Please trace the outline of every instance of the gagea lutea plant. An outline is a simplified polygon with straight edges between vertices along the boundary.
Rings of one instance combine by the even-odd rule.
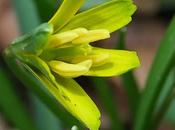
[[[64,0],[61,6],[48,23],[44,23],[31,32],[14,40],[10,46],[4,52],[4,56],[7,63],[10,68],[25,85],[29,84],[22,80],[26,75],[18,75],[21,71],[29,73],[28,81],[34,82],[31,77],[35,77],[34,83],[38,84],[41,83],[46,88],[42,88],[54,98],[69,112],[91,130],[98,130],[100,126],[100,112],[94,103],[86,93],[73,79],[80,76],[94,76],[103,77],[116,76],[128,71],[139,66],[140,64],[136,52],[130,51],[106,49],[95,47],[93,46],[93,42],[109,38],[111,33],[123,27],[131,21],[131,15],[136,11],[136,7],[131,0],[114,0],[80,13],[76,13],[84,2],[84,0]],[[37,91],[37,87],[33,89]]]

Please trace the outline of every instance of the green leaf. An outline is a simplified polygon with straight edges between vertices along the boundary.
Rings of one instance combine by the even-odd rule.
[[[56,11],[60,5],[61,4],[61,0],[34,0],[34,3],[35,1],[37,7],[38,13],[42,22],[46,22],[49,21],[49,20]]]
[[[164,119],[169,122],[169,123],[173,125],[173,128],[175,128],[175,115],[174,117],[175,113],[175,98],[174,98],[168,110]]]
[[[134,130],[148,130],[150,127],[151,122],[150,118],[152,118],[154,109],[157,101],[158,101],[159,95],[163,89],[163,85],[167,76],[171,69],[174,65],[175,47],[175,17],[174,17],[168,29],[166,34],[161,43],[159,49],[157,53],[151,69],[149,74],[148,79],[146,83],[144,92],[140,101],[139,108],[138,107],[135,123]]]
[[[100,125],[100,113],[98,109],[91,99],[90,98],[80,86],[72,79],[67,78],[63,78],[59,76],[56,76],[57,88],[52,85],[48,82],[44,76],[40,76],[41,80],[45,82],[50,85],[45,86],[47,87],[47,88],[64,107],[73,115],[82,122],[91,130],[98,130],[98,129]]]
[[[14,84],[13,84],[12,80],[8,74],[7,68],[0,65],[0,97],[1,95],[0,102],[0,109],[2,113],[3,114],[4,114],[7,119],[11,123],[17,128],[23,130],[37,130],[35,125],[26,109],[26,108],[19,97],[18,98],[18,94],[15,90]],[[1,58],[1,62],[2,64],[2,60]]]
[[[95,67],[90,68],[90,70],[84,75],[89,76],[99,76],[103,77],[114,76],[122,74],[130,70],[139,66],[140,64],[138,57],[136,53],[137,52],[128,51],[107,49],[103,49],[94,47],[93,46],[92,51],[95,54],[109,54],[109,59],[106,59],[109,61],[103,65]]]
[[[96,7],[86,11],[78,14],[69,21],[69,23],[64,26],[61,30],[62,31],[66,31],[72,29],[78,28],[79,27],[83,27],[89,29],[106,29],[111,32],[112,32],[124,26],[130,22],[131,20],[131,15],[135,12],[136,8],[136,7],[132,2],[131,0],[115,0],[111,1]]]
[[[150,127],[156,129],[157,129],[157,128],[163,119],[167,112],[170,107],[171,104],[175,96],[174,85],[175,87],[175,79],[174,81],[175,76],[175,72],[174,68],[173,68],[168,75],[164,84],[163,83],[163,87],[158,100],[156,104],[156,107],[154,111],[154,115],[152,120],[154,120],[150,123],[152,123]]]
[[[42,102],[34,95],[32,94],[30,94],[32,105],[31,104],[32,110],[32,112],[34,116],[34,120],[38,127],[38,129],[36,130],[62,130],[63,128],[61,124],[61,122],[51,110]]]
[[[39,20],[36,7],[33,1],[34,0],[12,0],[14,1],[10,1],[12,2],[16,12],[18,21],[19,21],[19,24],[21,28],[21,32],[24,33],[26,33],[38,26],[40,24],[40,20]]]
[[[54,28],[54,30],[55,32],[62,28],[65,24],[67,24],[70,20],[76,13],[81,6],[84,2],[86,0],[73,0],[75,1],[69,0],[64,0],[62,4],[55,14],[54,15],[49,22],[49,23],[53,24]]]

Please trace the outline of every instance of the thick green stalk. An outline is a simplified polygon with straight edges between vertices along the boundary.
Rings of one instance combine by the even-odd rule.
[[[139,107],[137,113],[135,123],[134,130],[148,130],[150,127],[151,121],[153,121],[149,119],[152,118],[155,106],[163,87],[162,84],[164,84],[166,78],[172,67],[173,65],[174,67],[175,45],[175,17],[174,17],[170,25],[166,34],[161,43],[157,53],[148,77],[142,97],[140,101]]]

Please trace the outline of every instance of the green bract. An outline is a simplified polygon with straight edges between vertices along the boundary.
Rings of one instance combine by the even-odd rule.
[[[100,113],[97,107],[85,92],[72,78],[78,77],[83,75],[88,76],[99,76],[106,77],[119,75],[131,69],[138,67],[140,64],[136,53],[131,51],[113,50],[92,47],[91,43],[100,40],[110,38],[110,33],[128,24],[131,20],[131,16],[137,8],[133,5],[131,0],[114,0],[81,13],[77,14],[76,13],[85,0],[64,0],[63,3],[51,20],[47,23],[43,24],[32,32],[21,37],[14,41],[13,43],[5,52],[6,61],[13,70],[8,59],[13,60],[17,63],[22,65],[37,78],[38,82],[42,83],[47,90],[62,106],[91,130],[98,130],[100,125]]]

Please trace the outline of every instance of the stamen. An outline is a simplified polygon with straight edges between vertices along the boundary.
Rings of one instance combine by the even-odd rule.
[[[100,40],[106,39],[110,37],[110,32],[108,30],[104,29],[101,29],[97,30],[93,30],[87,31],[89,32],[73,40],[72,43],[76,44],[87,43],[94,42]]]
[[[87,73],[92,64],[92,61],[91,60],[87,60],[77,64],[71,64],[60,61],[58,61],[52,60],[54,61],[50,61],[49,64],[51,68],[51,70],[60,75],[64,77],[74,78],[82,75],[86,73],[86,71]]]
[[[76,32],[70,31],[66,31],[68,32],[64,32],[62,33],[56,34],[52,36],[51,37],[49,41],[49,43],[48,47],[51,48],[57,47],[63,44],[70,42],[79,36]]]
[[[95,66],[99,66],[103,65],[108,62],[109,56],[110,58],[109,54],[102,54],[98,55],[93,55],[88,57],[92,60],[93,64],[92,66],[95,67]]]
[[[74,32],[78,34],[80,36],[81,36],[88,33],[88,30],[85,28],[78,28],[71,31]]]

